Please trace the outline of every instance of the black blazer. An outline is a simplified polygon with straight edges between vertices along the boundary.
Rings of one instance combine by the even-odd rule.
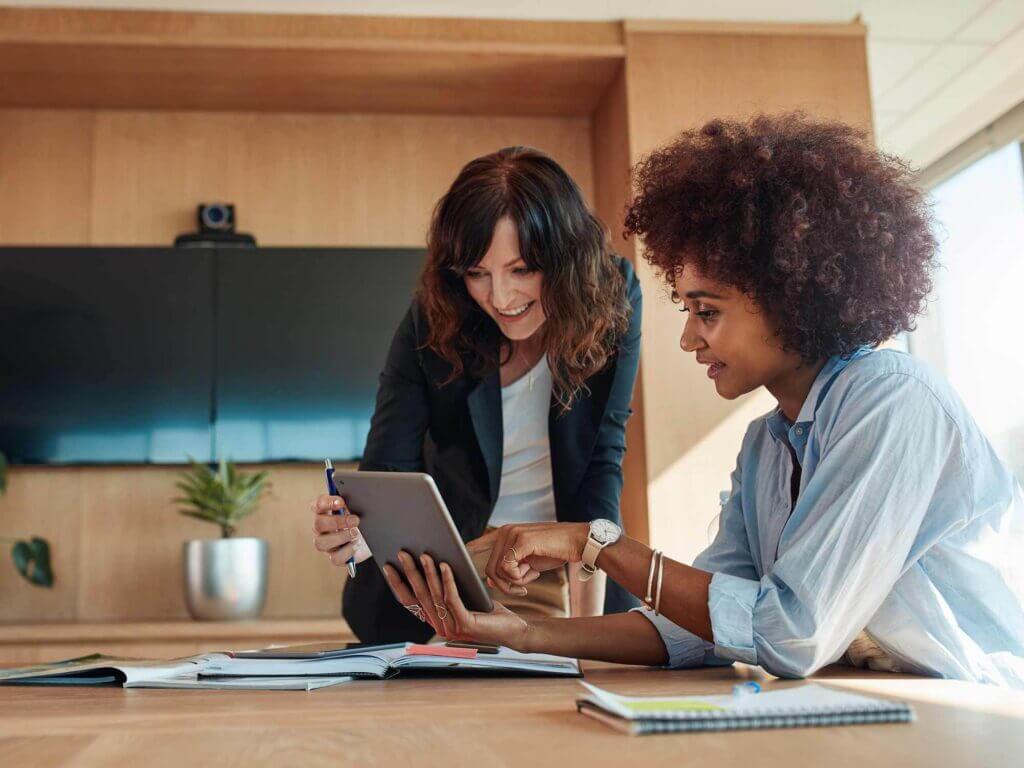
[[[426,472],[433,477],[465,542],[482,535],[497,501],[502,468],[503,438],[500,380],[497,371],[481,379],[467,374],[445,385],[439,385],[450,375],[451,365],[424,346],[427,334],[426,319],[415,300],[395,334],[379,383],[376,406],[360,470]],[[587,522],[600,517],[620,522],[619,504],[623,480],[621,466],[625,448],[625,430],[639,361],[642,297],[639,283],[628,260],[617,258],[632,309],[629,327],[609,365],[586,381],[589,393],[583,392],[564,415],[553,401],[549,419],[550,456],[557,520]],[[353,631],[363,642],[425,641],[433,631],[413,617],[396,602],[376,564],[371,559],[361,564],[356,578],[345,583],[342,612]],[[626,591],[609,581],[605,610],[621,610],[637,603]]]

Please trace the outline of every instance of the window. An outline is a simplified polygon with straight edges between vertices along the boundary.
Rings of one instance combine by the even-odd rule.
[[[1020,144],[1014,142],[990,153],[932,189],[940,250],[932,302],[917,331],[909,335],[909,348],[947,376],[998,452],[1019,477],[1024,478],[1024,171]]]

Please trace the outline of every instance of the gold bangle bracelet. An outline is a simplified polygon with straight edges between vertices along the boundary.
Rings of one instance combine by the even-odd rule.
[[[660,607],[660,601],[664,568],[663,558],[664,559],[663,554],[659,552],[657,585],[655,598],[654,611],[655,615],[659,615]]]
[[[654,579],[655,567],[659,553],[658,549],[654,549],[652,552],[647,585],[646,597],[644,598],[644,602],[649,608],[653,608],[653,602],[652,588],[654,584]]]

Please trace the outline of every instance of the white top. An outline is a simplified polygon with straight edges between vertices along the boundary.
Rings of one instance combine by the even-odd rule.
[[[528,373],[502,389],[503,447],[502,472],[498,499],[489,522],[492,526],[528,522],[555,522],[556,518],[553,491],[548,428],[552,383],[552,376],[545,355]]]

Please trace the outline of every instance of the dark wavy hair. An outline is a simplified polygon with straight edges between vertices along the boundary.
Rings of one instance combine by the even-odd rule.
[[[606,229],[588,208],[577,185],[561,166],[546,154],[528,147],[509,147],[468,162],[435,208],[428,236],[428,254],[417,295],[430,325],[426,345],[453,366],[448,383],[467,370],[478,377],[494,371],[511,357],[512,345],[493,321],[468,294],[464,281],[465,272],[478,264],[488,250],[498,220],[508,216],[516,227],[521,255],[528,268],[543,273],[541,302],[547,319],[542,330],[553,379],[553,393],[566,411],[590,377],[607,365],[627,327],[631,310],[622,276],[614,260]]]
[[[936,247],[929,206],[902,160],[875,150],[864,133],[842,123],[811,120],[799,112],[773,116],[759,115],[745,122],[714,120],[700,128],[683,132],[673,142],[644,158],[634,170],[634,196],[625,221],[626,234],[643,236],[646,258],[671,284],[687,263],[707,277],[743,290],[777,323],[783,347],[808,361],[850,353],[863,344],[874,346],[913,326],[930,290]]]

